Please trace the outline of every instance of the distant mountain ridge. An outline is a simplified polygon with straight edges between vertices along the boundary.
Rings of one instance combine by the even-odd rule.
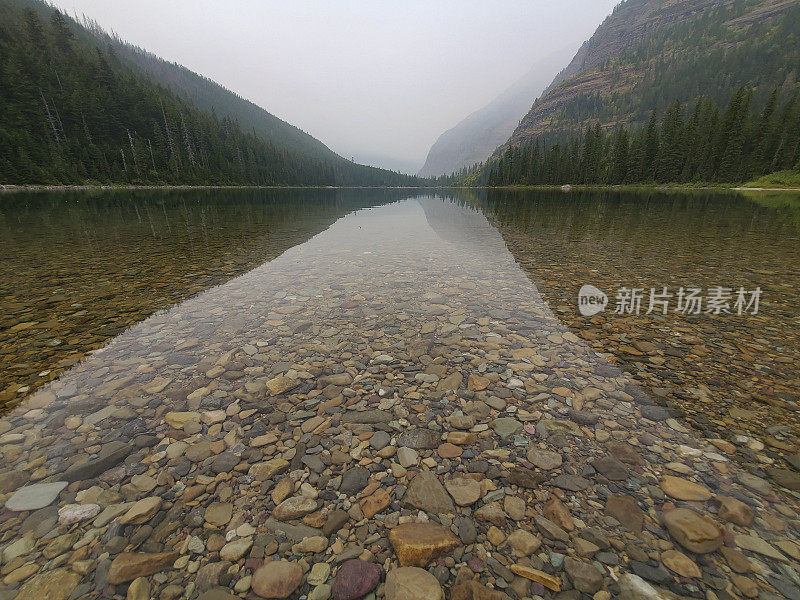
[[[539,139],[555,141],[563,140],[563,134],[578,132],[597,122],[606,128],[622,124],[644,124],[653,110],[662,113],[674,100],[690,104],[703,95],[723,106],[738,88],[744,86],[755,91],[757,102],[764,102],[775,87],[787,96],[797,91],[800,66],[800,0],[626,0],[617,6],[537,101],[503,146],[517,146]]]
[[[555,74],[569,59],[574,53],[573,46],[553,53],[535,64],[525,75],[484,107],[472,113],[450,129],[441,134],[429,151],[424,165],[417,175],[428,177],[454,173],[482,162],[489,158],[494,150],[505,142],[538,96],[542,93]]]

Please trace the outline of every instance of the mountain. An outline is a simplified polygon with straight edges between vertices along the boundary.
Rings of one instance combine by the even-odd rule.
[[[82,184],[347,185],[418,185],[418,179],[350,162],[332,152],[321,142],[204,77],[105,35],[97,27],[81,25],[39,0],[0,0],[0,184]]]
[[[278,144],[293,152],[298,152],[313,158],[331,160],[344,160],[323,143],[309,134],[271,114],[262,108],[211,80],[190,70],[179,64],[170,62],[107,33],[94,23],[88,22],[84,25],[92,32],[102,46],[112,46],[121,59],[139,69],[152,80],[191,100],[198,107],[235,120],[247,131],[253,131],[263,139]]]
[[[776,180],[794,180],[789,171],[800,167],[800,0],[626,0],[613,11],[534,105],[510,137],[484,169],[471,175],[472,181],[498,185],[534,185],[652,183],[745,182],[773,172],[788,172]]]
[[[474,112],[440,136],[430,149],[424,165],[417,175],[427,177],[453,173],[487,160],[495,149],[506,141],[534,101],[544,90],[553,77],[569,60],[573,53],[573,48],[565,48],[551,54],[533,66],[523,77],[484,107]]]
[[[724,106],[741,86],[754,91],[754,101],[764,103],[775,88],[785,98],[798,90],[797,79],[800,74],[800,0],[626,0],[617,6],[533,106],[505,144],[515,146],[540,138],[553,141],[563,139],[563,134],[584,131],[587,125],[599,122],[606,129],[621,124],[644,125],[654,110],[662,114],[675,100],[692,106],[701,96]]]

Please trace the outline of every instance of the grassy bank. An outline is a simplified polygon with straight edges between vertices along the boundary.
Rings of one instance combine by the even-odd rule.
[[[754,181],[747,183],[742,187],[749,188],[759,188],[768,189],[772,188],[791,189],[800,188],[800,171],[781,171],[764,176]]]
[[[736,191],[745,189],[755,191],[760,189],[776,191],[795,191],[800,192],[800,182],[793,184],[785,184],[761,185],[758,181],[745,184],[646,184],[612,185],[574,185],[565,190],[566,186],[535,186],[531,185],[495,186],[487,189],[555,191],[614,191],[635,192],[658,191]]]

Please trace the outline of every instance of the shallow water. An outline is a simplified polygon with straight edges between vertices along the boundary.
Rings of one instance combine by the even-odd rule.
[[[3,331],[4,377],[13,382],[23,362],[57,366],[102,345],[0,421],[0,500],[9,502],[0,513],[1,599],[36,597],[47,584],[64,597],[124,597],[129,581],[142,574],[153,597],[191,597],[216,587],[264,596],[272,558],[297,562],[301,573],[319,562],[334,567],[356,556],[379,564],[386,573],[396,568],[402,544],[386,542],[387,532],[407,520],[440,523],[459,538],[431,568],[444,588],[455,587],[468,574],[514,598],[555,597],[551,587],[628,598],[639,577],[683,597],[797,597],[798,591],[796,412],[798,365],[790,292],[798,278],[797,218],[792,202],[753,202],[738,196],[700,196],[533,193],[483,196],[364,191],[174,196],[169,202],[146,197],[137,210],[123,195],[85,203],[72,218],[57,218],[58,198],[27,211],[5,207],[3,223],[13,251],[4,257],[6,322],[32,326]],[[762,286],[765,294],[759,315],[577,315],[577,287],[590,282],[607,291],[623,285],[677,287],[686,280],[699,285]],[[70,352],[37,355],[55,328],[75,327],[74,311],[83,311],[85,337],[64,335]],[[313,590],[323,598],[325,580],[302,576],[293,599]],[[502,541],[517,530],[533,533],[537,544]],[[677,524],[676,507],[701,515]],[[112,274],[97,292],[91,282],[106,269]],[[163,220],[140,217],[162,206]],[[113,320],[124,304],[129,322]],[[84,244],[70,243],[78,231],[86,232]],[[135,560],[149,561],[145,570],[130,566]]]
[[[0,365],[0,410],[21,400],[121,332],[155,312],[238,275],[309,239],[349,212],[376,202],[372,193],[355,191],[343,193],[330,190],[256,191],[218,191],[144,192],[9,193],[0,198]],[[385,200],[402,197],[400,193],[384,192]]]
[[[578,193],[567,196],[493,193],[486,202],[487,211],[500,225],[509,248],[564,323],[664,400],[683,412],[693,425],[710,436],[726,433],[763,438],[768,427],[791,427],[793,437],[798,434],[797,404],[800,399],[800,307],[796,299],[800,283],[800,194],[652,193]],[[705,296],[714,287],[762,291],[758,314],[738,315],[731,297],[729,313],[709,314],[704,306],[700,314],[678,313],[676,294],[681,286],[702,288]],[[580,286],[587,282],[607,292],[611,302],[606,311],[592,318],[582,317],[574,307]],[[622,286],[642,288],[644,298],[640,314],[613,314],[614,295]],[[651,287],[659,291],[665,286],[672,295],[668,314],[645,314]]]

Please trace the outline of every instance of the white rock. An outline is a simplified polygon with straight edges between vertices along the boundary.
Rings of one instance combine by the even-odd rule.
[[[619,579],[620,597],[629,600],[666,600],[662,595],[657,592],[654,588],[640,577],[633,574],[625,574]]]
[[[59,509],[58,514],[59,514],[58,523],[62,526],[68,526],[86,520],[91,519],[99,514],[101,509],[99,505],[95,504],[87,504],[83,505],[77,504],[69,504]]]

